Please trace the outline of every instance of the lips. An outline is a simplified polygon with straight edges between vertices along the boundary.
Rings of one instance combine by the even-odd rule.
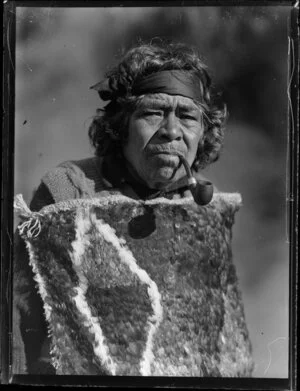
[[[162,154],[174,156],[183,156],[183,158],[185,154],[184,152],[177,149],[171,148],[153,147],[147,149],[147,153],[151,155],[157,155]]]
[[[156,167],[161,167],[178,168],[180,164],[179,152],[175,151],[163,151],[159,150],[161,151],[154,151],[149,154],[148,153],[148,157]]]

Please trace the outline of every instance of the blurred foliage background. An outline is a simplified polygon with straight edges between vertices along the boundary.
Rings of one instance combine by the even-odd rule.
[[[151,7],[55,8],[17,8],[16,79],[15,156],[15,194],[22,193],[28,203],[45,172],[65,160],[85,158],[94,154],[87,137],[88,127],[97,107],[103,106],[97,94],[88,88],[103,78],[104,74],[126,49],[141,40],[163,39],[190,43],[198,48],[210,70],[216,89],[222,92],[230,114],[223,153],[219,161],[204,171],[220,190],[242,193],[243,206],[237,215],[233,235],[233,251],[243,297],[255,362],[254,377],[288,377],[288,321],[289,273],[286,197],[287,177],[287,115],[288,41],[290,6],[277,6]]]

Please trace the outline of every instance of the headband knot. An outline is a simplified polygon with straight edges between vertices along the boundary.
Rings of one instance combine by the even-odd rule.
[[[119,95],[119,90],[116,82],[115,82],[111,80],[113,79],[107,78],[90,87],[90,89],[96,90],[103,101],[113,100],[117,98],[120,94]]]

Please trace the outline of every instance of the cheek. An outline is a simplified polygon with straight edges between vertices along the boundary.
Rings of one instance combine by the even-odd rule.
[[[143,152],[148,143],[153,136],[153,132],[152,127],[149,126],[145,121],[133,119],[129,121],[128,136],[123,147],[123,152],[126,158],[135,166],[141,164],[143,159]]]
[[[151,139],[154,133],[153,127],[149,125],[146,121],[142,120],[133,120],[129,122],[128,136],[127,143],[127,147],[132,148],[137,148],[139,151],[144,149]]]
[[[191,130],[185,134],[185,141],[188,147],[189,154],[196,154],[198,147],[199,142],[202,140],[204,133],[202,126],[201,128],[196,127],[198,128],[193,129],[189,129]]]

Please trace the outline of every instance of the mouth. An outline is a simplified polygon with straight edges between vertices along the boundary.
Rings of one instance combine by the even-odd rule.
[[[167,151],[157,151],[150,154],[151,158],[156,160],[161,161],[162,164],[170,165],[174,167],[178,166],[181,162],[180,158],[178,153]]]
[[[149,154],[153,156],[154,155],[167,155],[171,157],[172,156],[180,158],[180,157],[184,157],[184,153],[181,151],[180,151],[173,149],[154,148],[153,148],[150,151],[149,149]]]

